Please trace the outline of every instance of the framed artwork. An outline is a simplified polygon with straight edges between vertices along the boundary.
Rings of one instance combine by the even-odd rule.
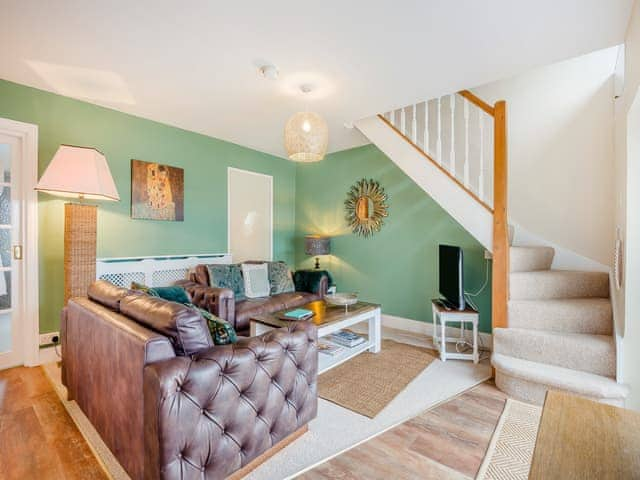
[[[180,168],[132,159],[131,164],[131,218],[140,219],[174,221],[184,221],[184,170]]]

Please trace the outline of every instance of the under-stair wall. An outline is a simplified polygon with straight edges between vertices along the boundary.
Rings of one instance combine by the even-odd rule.
[[[493,254],[492,271],[492,326],[507,326],[507,314],[509,259],[509,245],[507,203],[507,160],[506,103],[501,101],[488,105],[468,90],[423,102],[358,121],[354,125],[366,136],[487,249]]]

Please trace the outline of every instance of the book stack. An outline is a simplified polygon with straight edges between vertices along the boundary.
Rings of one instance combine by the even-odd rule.
[[[352,348],[365,342],[366,340],[365,338],[353,332],[346,330],[341,330],[337,332],[328,336],[329,340],[340,345],[350,348]]]

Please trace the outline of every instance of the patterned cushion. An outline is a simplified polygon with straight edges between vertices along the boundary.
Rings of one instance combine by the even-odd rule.
[[[206,265],[209,274],[210,286],[217,288],[226,288],[232,290],[236,301],[243,300],[246,298],[240,264],[223,265],[219,264]]]
[[[268,272],[270,287],[270,291],[271,295],[293,292],[295,291],[295,289],[291,273],[286,263],[281,261],[275,262],[268,262]]]
[[[192,304],[186,304],[191,308],[197,311],[207,322],[213,341],[215,345],[223,345],[235,343],[237,342],[237,336],[235,330],[229,323],[205,310],[198,307]]]

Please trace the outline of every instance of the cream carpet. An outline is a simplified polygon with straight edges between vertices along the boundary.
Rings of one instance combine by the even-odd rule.
[[[531,464],[542,408],[537,406],[517,401],[512,399],[508,399],[477,476],[477,480],[527,480]]]
[[[373,418],[379,413],[419,374],[435,359],[435,352],[427,349],[390,340],[383,340],[380,352],[376,354],[365,352],[319,376],[318,391],[320,397],[360,414]]]

